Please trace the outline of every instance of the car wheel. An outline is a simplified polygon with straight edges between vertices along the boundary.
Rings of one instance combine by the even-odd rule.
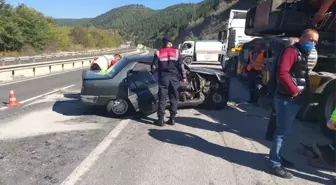
[[[225,91],[214,90],[210,90],[210,92],[206,97],[205,101],[204,102],[204,107],[208,109],[216,110],[225,108],[227,105],[228,99],[227,92]]]
[[[184,59],[184,63],[188,64],[186,65],[191,65],[192,63],[192,58],[191,57],[187,57],[185,58]]]
[[[128,101],[127,101],[123,99],[116,99],[114,100],[110,100],[107,105],[106,108],[107,108],[107,112],[110,113],[111,113],[116,116],[124,116],[129,110],[129,105]]]

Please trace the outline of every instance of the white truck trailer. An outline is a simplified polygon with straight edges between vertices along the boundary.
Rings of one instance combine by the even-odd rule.
[[[179,50],[180,50],[185,63],[188,65],[192,64],[194,61],[201,62],[219,62],[219,56],[222,54],[223,50],[223,43],[219,41],[215,40],[203,40],[199,41],[185,41],[181,44],[179,46]]]
[[[244,43],[249,42],[258,37],[244,35],[246,34],[244,33],[245,29],[245,26],[247,10],[241,10],[231,9],[230,13],[225,30],[221,31],[218,36],[218,40],[222,41],[224,46],[223,51],[223,55],[220,56],[220,61],[223,67],[225,66],[225,61],[226,61],[232,57],[238,55],[238,52],[235,52],[235,48],[237,48],[241,47]]]

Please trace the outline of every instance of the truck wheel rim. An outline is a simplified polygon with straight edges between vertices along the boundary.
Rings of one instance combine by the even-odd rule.
[[[336,107],[336,98],[334,96],[336,95],[333,93],[331,93],[327,99],[326,101],[325,110],[325,116],[326,120],[329,120],[331,116],[332,113]]]
[[[191,59],[190,58],[186,58],[186,62],[187,64],[191,64]]]
[[[212,97],[213,101],[216,103],[221,103],[222,101],[222,96],[220,94],[216,93],[214,93]]]
[[[121,115],[126,113],[128,109],[128,105],[126,101],[122,99],[116,99],[118,100],[114,100],[113,103],[112,109],[113,113],[117,115]]]

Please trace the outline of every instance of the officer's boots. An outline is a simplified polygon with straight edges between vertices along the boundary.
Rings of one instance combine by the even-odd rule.
[[[171,117],[170,118],[167,123],[167,124],[171,125],[175,125],[175,118]]]
[[[164,126],[164,119],[162,118],[157,118],[159,119],[155,121],[155,125],[160,126]]]

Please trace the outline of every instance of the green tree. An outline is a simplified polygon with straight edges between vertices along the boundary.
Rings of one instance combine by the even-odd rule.
[[[25,5],[21,4],[23,5],[19,5],[16,9],[16,12],[18,16],[17,21],[20,26],[22,33],[23,37],[25,38],[24,42],[29,45],[33,47],[38,49],[42,49],[45,44],[47,43],[48,39],[48,31],[49,31],[47,19],[44,18],[42,14],[38,12],[31,8],[29,8]]]
[[[198,39],[196,36],[195,37],[191,31],[188,36],[185,38],[186,40],[197,41]]]
[[[49,23],[48,25],[49,31],[49,42],[55,41],[56,44],[58,48],[63,50],[67,49],[72,45],[71,40],[69,36],[70,32],[69,28],[65,27],[58,27],[54,24],[53,23]]]
[[[72,28],[70,32],[70,35],[72,39],[73,44],[84,45],[85,45],[85,44],[87,37],[87,33],[85,29],[85,28],[77,26],[73,28]]]
[[[6,49],[13,50],[19,49],[23,45],[25,40],[23,34],[22,36],[22,31],[20,26],[18,22],[17,21],[18,17],[16,14],[15,10],[11,5],[7,4],[2,4],[0,7],[0,44],[4,44],[3,45]]]

